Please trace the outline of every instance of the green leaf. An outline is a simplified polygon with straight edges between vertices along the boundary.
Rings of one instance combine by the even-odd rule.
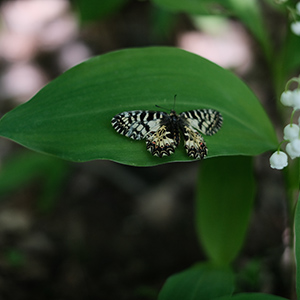
[[[41,191],[38,197],[38,202],[37,204],[40,211],[46,212],[52,207],[56,200],[67,171],[69,168],[65,161],[60,160],[56,158],[32,152],[24,151],[20,153],[16,153],[3,164],[0,173],[0,196],[8,194],[21,188],[34,181],[38,181],[41,186]]]
[[[108,16],[109,15],[120,9],[122,5],[123,5],[128,1],[126,0],[75,0],[75,4],[79,13],[81,21],[83,22],[96,21]]]
[[[290,76],[294,74],[292,73],[298,69],[299,69],[300,63],[299,49],[300,47],[300,37],[289,31],[287,35],[286,40],[283,46],[283,50],[282,57],[280,61],[280,65],[279,67],[281,71],[282,71],[284,76],[284,80],[286,80]]]
[[[184,12],[192,14],[208,14],[211,9],[215,7],[215,5],[214,0],[212,5],[209,3],[205,3],[209,1],[208,0],[204,1],[194,0],[184,0],[186,1],[178,0],[152,0],[152,2],[164,9],[174,12]]]
[[[203,247],[211,261],[218,265],[227,265],[235,258],[242,246],[245,236],[249,220],[255,194],[255,185],[252,168],[252,159],[248,157],[222,157],[211,160],[205,160],[201,166],[198,187],[198,192],[196,210],[196,223],[200,240]]]
[[[177,93],[176,110],[179,112],[193,109],[210,108],[218,110],[222,113],[224,121],[221,129],[215,136],[205,137],[210,157],[224,155],[256,155],[277,147],[277,140],[273,127],[258,100],[245,84],[230,72],[194,54],[175,48],[159,47],[121,50],[93,58],[69,70],[47,85],[28,102],[7,113],[0,121],[0,135],[36,151],[47,153],[72,161],[87,161],[97,159],[107,159],[131,165],[142,166],[151,166],[173,161],[192,161],[187,156],[181,143],[174,155],[164,158],[154,157],[146,151],[145,141],[134,141],[115,132],[111,125],[111,118],[122,111],[145,109],[156,109],[155,104],[168,108],[173,108],[173,96]]]
[[[231,296],[226,296],[215,299],[217,300],[288,300],[285,298],[268,294],[258,293],[240,293],[242,294],[238,294]]]
[[[228,268],[215,268],[207,265],[207,264],[194,267],[169,277],[161,290],[159,294],[158,300],[194,300],[198,299],[205,300],[213,299],[225,295],[231,295],[234,289],[234,275]]]
[[[294,223],[295,223],[294,227],[295,243],[294,249],[295,253],[296,267],[296,283],[297,299],[300,299],[300,207],[299,203],[300,199],[300,194],[298,200],[296,207],[295,214],[295,219]]]

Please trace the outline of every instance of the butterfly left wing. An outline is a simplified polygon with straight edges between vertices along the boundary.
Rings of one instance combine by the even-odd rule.
[[[175,149],[179,143],[179,130],[174,129],[170,121],[170,116],[164,112],[154,111],[147,111],[138,110],[134,111],[130,111],[121,113],[114,116],[111,122],[113,127],[118,133],[136,140],[146,139],[146,143],[147,149],[152,155],[160,157],[167,156],[174,153]]]
[[[205,141],[200,133],[207,135],[213,135],[221,128],[223,119],[221,113],[217,111],[210,109],[203,109],[201,110],[194,110],[183,112],[179,115],[180,121],[180,127],[183,133],[185,142],[185,148],[188,155],[189,156],[196,159],[202,159],[206,156],[208,151],[206,145]]]

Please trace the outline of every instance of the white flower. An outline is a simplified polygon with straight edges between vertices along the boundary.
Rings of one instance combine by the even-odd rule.
[[[287,144],[286,148],[286,152],[289,154],[292,159],[297,158],[295,157],[300,157],[300,139],[296,139]]]
[[[300,109],[300,90],[298,89],[296,89],[292,91],[292,100],[294,109]]]
[[[300,37],[300,21],[296,21],[292,23],[291,24],[291,30],[295,35],[299,35]]]
[[[281,96],[280,100],[282,104],[286,106],[290,106],[294,108],[295,109],[300,109],[300,90],[298,89],[296,89],[292,91],[289,90],[282,93]],[[299,23],[300,25],[300,22]]]
[[[281,95],[281,96],[280,100],[283,105],[288,106],[293,106],[293,95],[292,91],[289,90],[284,92]]]
[[[285,125],[284,132],[284,139],[287,140],[291,141],[295,139],[299,138],[299,130],[300,130],[298,125],[294,124],[290,124],[286,126]]]
[[[300,3],[299,1],[296,5],[296,9],[298,14],[300,15]]]
[[[288,159],[287,154],[281,151],[276,151],[271,155],[270,160],[269,158],[271,168],[280,170],[281,169],[282,169],[288,165]]]

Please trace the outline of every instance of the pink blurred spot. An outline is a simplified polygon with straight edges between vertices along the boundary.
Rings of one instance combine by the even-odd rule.
[[[2,31],[0,33],[0,55],[5,59],[9,61],[27,61],[33,58],[40,49],[47,50],[53,50],[76,37],[78,31],[76,18],[71,15],[68,1],[64,0],[53,0],[49,1],[33,0],[19,1],[4,2],[0,8],[0,11],[3,21]]]
[[[78,30],[76,20],[74,16],[68,14],[59,18],[48,24],[40,31],[39,38],[40,45],[42,49],[48,50],[52,50],[57,48],[64,44],[68,43],[72,39],[73,39],[77,36]]]
[[[14,1],[8,1],[3,3],[2,8],[2,12],[5,22],[7,25],[8,29],[18,32],[36,32],[40,30],[43,26],[65,12],[69,7],[68,1],[64,0],[53,0],[49,1],[33,0],[16,0]]]
[[[37,41],[34,35],[28,34],[22,34],[14,32],[3,32],[0,36],[0,55],[4,58],[9,61],[25,61],[30,59],[36,54],[37,50]]]
[[[40,69],[35,66],[31,64],[14,64],[5,72],[1,80],[1,90],[3,95],[9,98],[14,97],[20,102],[24,102],[30,98],[47,83],[46,77]]]
[[[198,31],[192,31],[181,34],[178,39],[178,46],[183,49],[201,56],[227,69],[234,69],[239,73],[243,73],[247,71],[251,65],[252,59],[250,43],[245,30],[238,24],[231,22],[227,29],[222,30],[221,34],[210,35],[206,33]]]
[[[59,64],[61,68],[62,71],[66,71],[68,69],[85,60],[89,58],[92,54],[88,47],[82,43],[80,42],[73,42],[61,48],[58,58]]]

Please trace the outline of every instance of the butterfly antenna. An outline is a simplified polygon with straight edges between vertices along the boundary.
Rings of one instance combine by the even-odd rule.
[[[169,109],[166,108],[158,105],[155,105],[155,107],[163,109],[168,111]]]
[[[174,97],[173,110],[171,111],[174,111],[175,107],[175,103],[177,95],[175,93]],[[166,108],[158,105],[154,105],[158,108],[160,108],[168,111],[170,110]]]

